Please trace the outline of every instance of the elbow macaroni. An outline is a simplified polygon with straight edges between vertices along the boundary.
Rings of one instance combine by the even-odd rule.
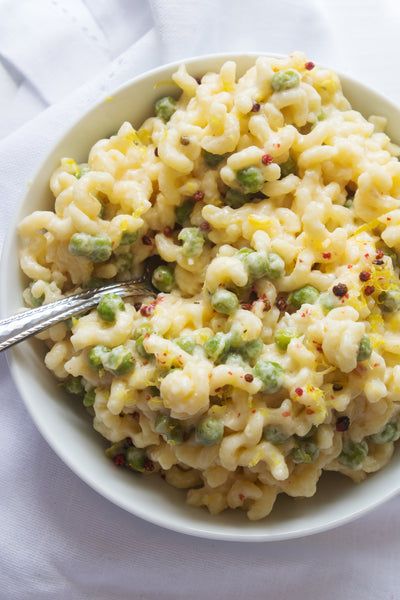
[[[213,515],[228,508],[245,510],[249,519],[262,519],[270,513],[278,494],[312,497],[322,470],[339,471],[357,481],[384,466],[393,453],[393,440],[375,441],[388,424],[398,426],[400,393],[400,316],[382,310],[382,295],[400,287],[396,253],[400,251],[400,151],[384,133],[385,120],[378,117],[364,118],[344,99],[338,77],[328,70],[311,65],[300,52],[283,59],[261,57],[239,78],[233,61],[226,62],[218,73],[206,73],[199,84],[182,65],[172,79],[182,92],[168,122],[157,116],[146,120],[137,132],[127,121],[116,134],[93,145],[86,166],[64,158],[49,182],[55,198],[54,211],[37,211],[23,219],[18,229],[23,242],[19,264],[31,282],[23,298],[32,307],[86,287],[90,279],[121,280],[143,273],[143,262],[154,254],[174,269],[174,289],[138,307],[127,302],[113,323],[103,322],[96,310],[40,335],[49,348],[44,363],[59,379],[80,378],[86,391],[94,390],[93,427],[113,444],[128,438],[137,448],[145,449],[150,470],[161,471],[169,484],[186,490],[189,504],[207,507]],[[109,349],[122,345],[134,356],[135,370],[121,375],[89,367],[89,350],[98,344]],[[77,233],[108,237],[113,253],[103,264],[69,252],[69,239]],[[238,251],[246,247],[264,256],[274,252],[283,260],[285,274],[255,279]],[[242,192],[238,172],[256,166],[264,183],[238,206],[228,206],[226,191]],[[204,244],[191,256],[178,239],[178,211],[189,206],[182,223],[203,233]],[[252,374],[256,360],[271,362],[283,371],[281,387],[266,392],[262,375]],[[214,311],[209,298],[221,287],[235,292],[242,304],[228,315]],[[223,436],[209,445],[198,440],[198,426],[206,416],[223,425]],[[287,294],[312,285],[320,295],[316,302],[293,307]],[[270,84],[276,72],[294,68],[300,81],[289,89],[276,89]],[[366,444],[365,456],[356,464],[342,459],[347,443]],[[174,441],[157,423],[161,414],[183,433]],[[225,346],[217,357],[206,349],[217,333]],[[283,330],[291,332],[285,349],[274,342],[276,332]],[[360,358],[361,346],[367,335],[371,346],[368,356]],[[137,346],[138,331],[144,336],[142,351]],[[125,232],[132,236],[128,246],[123,242]]]

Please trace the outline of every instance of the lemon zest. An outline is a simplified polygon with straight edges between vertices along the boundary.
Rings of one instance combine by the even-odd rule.
[[[250,468],[256,466],[264,457],[264,451],[261,449],[256,449],[254,454],[253,457],[248,464],[248,468],[249,466]]]
[[[354,237],[358,235],[363,232],[370,231],[379,226],[382,226],[382,224],[377,218],[357,228],[349,237]]]

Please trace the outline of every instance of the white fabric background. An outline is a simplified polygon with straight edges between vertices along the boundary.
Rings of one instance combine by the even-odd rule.
[[[269,544],[232,544],[194,539],[154,527],[116,508],[82,483],[53,453],[35,429],[10,378],[3,355],[0,359],[0,600],[82,600],[163,600],[216,598],[245,599],[312,599],[393,600],[399,598],[400,573],[398,567],[400,511],[400,498],[395,499],[355,523],[307,539]],[[82,111],[125,80],[157,64],[200,53],[242,50],[286,52],[296,49],[306,50],[312,60],[321,61],[369,83],[396,101],[400,101],[399,55],[396,42],[400,28],[400,6],[397,0],[127,0],[0,0],[0,139],[0,244],[6,231],[7,224],[35,168],[52,143]]]

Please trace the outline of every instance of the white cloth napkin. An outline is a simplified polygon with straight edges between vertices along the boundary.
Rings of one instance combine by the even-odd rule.
[[[195,539],[154,527],[120,510],[87,487],[55,455],[35,429],[10,378],[4,357],[0,356],[0,600],[90,600],[175,600],[181,598],[277,599],[308,598],[367,600],[399,598],[400,573],[398,568],[400,499],[395,499],[355,523],[307,539],[269,544],[234,544]],[[400,7],[397,0],[247,0],[151,0],[39,0],[0,0],[0,133],[6,137],[0,143],[0,241],[32,175],[53,142],[81,112],[129,78],[157,64],[200,53],[242,50],[285,52],[304,49],[312,59],[345,71],[400,102],[399,58],[394,46],[400,27]]]

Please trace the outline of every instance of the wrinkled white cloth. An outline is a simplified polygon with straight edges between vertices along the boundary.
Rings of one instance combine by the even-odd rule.
[[[86,486],[61,462],[36,431],[11,380],[4,356],[0,356],[1,401],[0,408],[0,600],[131,600],[174,600],[182,598],[276,599],[307,598],[370,600],[399,598],[400,575],[397,558],[400,547],[400,498],[394,499],[362,519],[338,529],[301,540],[264,544],[238,544],[194,539],[147,524],[116,507]],[[399,57],[395,50],[400,24],[400,4],[395,0],[201,0],[0,0],[0,138],[0,243],[34,170],[55,140],[79,114],[129,78],[161,63],[201,53],[242,50],[285,52],[304,49],[311,58],[348,73],[400,102]]]

